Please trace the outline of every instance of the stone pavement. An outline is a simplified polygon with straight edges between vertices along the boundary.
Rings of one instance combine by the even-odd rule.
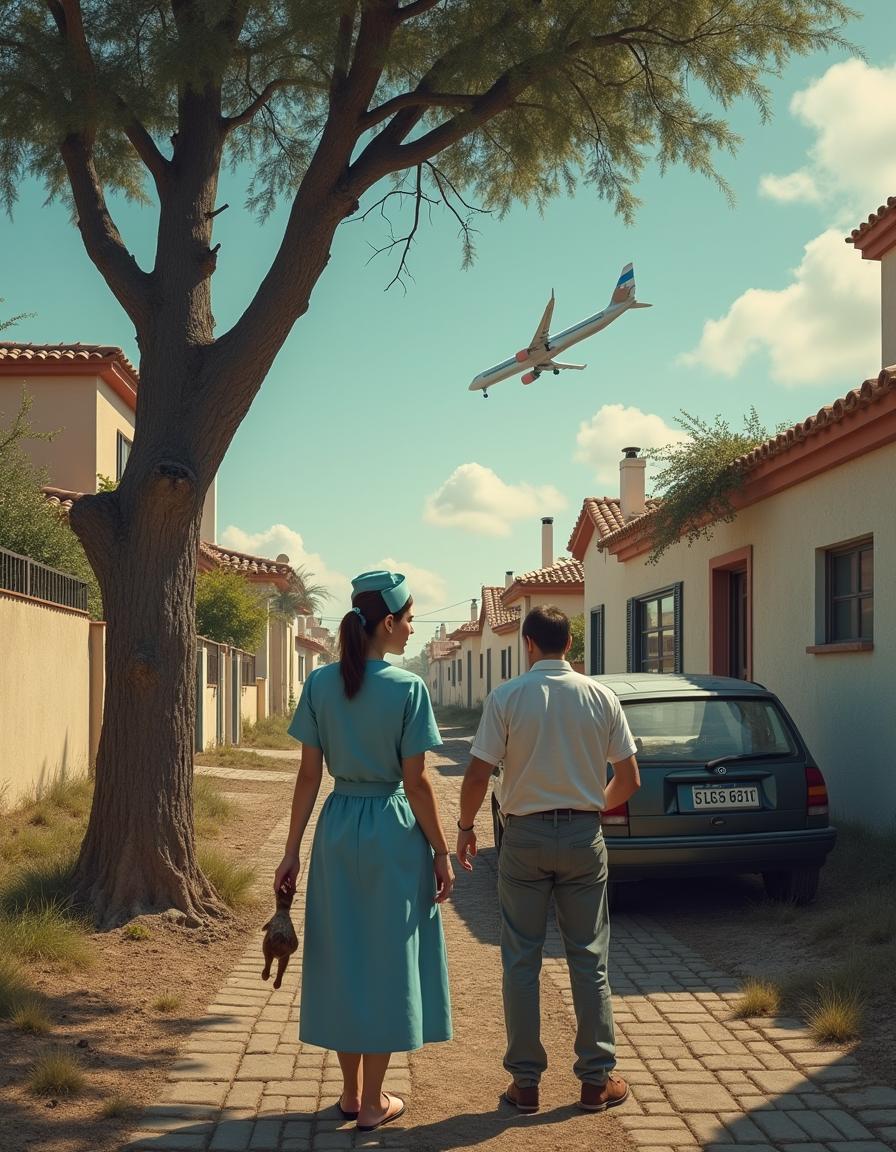
[[[885,1152],[896,1147],[896,1088],[865,1082],[856,1061],[839,1049],[819,1048],[805,1027],[792,1019],[735,1020],[730,1012],[738,986],[646,916],[614,916],[611,964],[620,1071],[632,1084],[631,1098],[614,1113],[638,1149],[655,1152]],[[414,1140],[412,1109],[406,1126],[360,1135],[335,1112],[341,1082],[335,1054],[297,1042],[301,951],[295,955],[279,992],[261,981],[260,931],[185,1044],[158,1102],[146,1110],[125,1148],[212,1152],[313,1152],[364,1147],[413,1148]],[[447,827],[457,807],[458,765],[464,763],[469,741],[451,740],[433,764],[434,783]],[[572,1019],[572,999],[558,932],[553,925],[548,937],[544,978],[556,983]],[[265,845],[258,860],[259,886],[265,890],[281,855],[288,821],[282,820]],[[406,1097],[411,1093],[414,1055],[396,1054],[385,1087]],[[214,775],[259,778],[268,774],[250,770],[214,769]],[[293,906],[298,922],[302,921],[304,882]],[[326,784],[316,808],[314,822],[330,785]],[[438,775],[439,764],[452,770]]]

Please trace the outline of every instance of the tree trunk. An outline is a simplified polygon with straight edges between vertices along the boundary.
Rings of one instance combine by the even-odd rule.
[[[103,727],[97,756],[95,798],[76,870],[75,899],[92,907],[98,927],[114,927],[139,914],[179,909],[194,923],[227,912],[198,867],[194,845],[193,768],[195,697],[195,584],[202,500],[205,489],[189,466],[159,457],[147,468],[149,451],[145,439],[138,457],[129,462],[129,475],[116,492],[82,497],[72,508],[72,525],[81,537],[101,584],[106,618],[106,688]],[[190,439],[178,434],[181,445]]]

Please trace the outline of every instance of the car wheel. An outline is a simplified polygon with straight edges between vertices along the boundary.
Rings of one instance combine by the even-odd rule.
[[[769,898],[775,901],[793,903],[797,905],[807,905],[815,899],[818,887],[820,871],[819,867],[795,867],[789,870],[762,872],[765,890]]]
[[[499,814],[500,808],[493,794],[491,800],[491,809],[492,813],[494,842],[497,853],[500,853],[504,832],[503,825]]]

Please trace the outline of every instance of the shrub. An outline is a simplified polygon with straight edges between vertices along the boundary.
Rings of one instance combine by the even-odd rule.
[[[803,1014],[815,1038],[820,1042],[844,1043],[859,1038],[864,1002],[861,994],[856,988],[844,989],[835,982],[821,982],[817,986],[813,996],[804,1003]]]
[[[40,904],[0,918],[0,948],[7,954],[23,961],[47,961],[64,971],[91,966],[93,955],[85,935],[85,926],[64,913],[57,904]]]
[[[83,1089],[85,1081],[84,1075],[78,1062],[73,1056],[60,1047],[56,1046],[46,1051],[36,1060],[29,1078],[29,1088],[36,1095],[76,1095]]]
[[[286,732],[292,716],[274,715],[260,720],[255,724],[244,724],[242,728],[241,745],[245,747],[254,747],[295,751],[299,755],[299,743]]]
[[[135,1101],[128,1097],[117,1093],[104,1101],[100,1110],[102,1117],[108,1119],[123,1118],[133,1115],[139,1107]]]
[[[52,1023],[46,1009],[43,999],[34,993],[26,993],[17,1002],[10,1016],[10,1023],[16,1029],[22,1032],[34,1035],[43,1034],[50,1031]]]
[[[151,930],[145,925],[138,923],[131,923],[124,927],[122,931],[122,938],[132,941],[140,941],[149,939],[153,936]]]
[[[198,634],[210,640],[231,645],[252,652],[260,646],[266,629],[268,614],[267,605],[240,573],[224,569],[214,569],[198,574],[196,589],[196,626]]]
[[[180,1007],[182,1002],[181,997],[171,993],[165,993],[160,995],[152,1002],[151,1006],[156,1012],[165,1013],[175,1011]]]

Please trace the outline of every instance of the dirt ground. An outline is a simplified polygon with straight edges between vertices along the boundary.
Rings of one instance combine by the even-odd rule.
[[[527,1152],[564,1152],[599,1147],[602,1152],[625,1152],[633,1146],[612,1113],[585,1114],[576,1107],[580,1085],[572,1073],[574,1026],[555,986],[543,977],[541,989],[542,1038],[550,1063],[541,1085],[540,1113],[524,1116],[498,1100],[509,1079],[502,1066],[505,1038],[502,1004],[496,885],[496,862],[489,822],[480,816],[479,853],[472,874],[459,874],[453,897],[443,908],[452,997],[454,1038],[449,1044],[431,1045],[411,1055],[413,1099],[409,1117],[415,1151],[429,1152],[474,1148],[483,1152],[525,1148]],[[442,770],[432,772],[446,833],[456,817],[460,777],[469,757],[469,742],[450,739],[454,732],[447,729]]]
[[[90,936],[96,960],[92,968],[60,977],[46,967],[32,966],[27,973],[31,983],[45,995],[54,1028],[49,1036],[30,1037],[0,1022],[0,1148],[10,1152],[36,1148],[44,1152],[111,1152],[119,1148],[139,1109],[157,1097],[182,1038],[193,1029],[263,917],[261,909],[251,907],[237,914],[230,923],[194,930],[182,928],[159,917],[140,918],[152,934],[148,940],[128,940],[120,930]],[[220,781],[221,790],[239,806],[238,814],[220,830],[214,845],[251,861],[289,804],[294,776],[285,770],[284,782]],[[86,1075],[86,1090],[77,1097],[43,1098],[28,1093],[24,1081],[36,1056],[54,1043],[78,1058]],[[104,1120],[100,1110],[112,1097],[121,1097],[133,1106],[128,1116]],[[164,1015],[150,1006],[161,993],[174,993],[182,1001],[177,1009]]]

